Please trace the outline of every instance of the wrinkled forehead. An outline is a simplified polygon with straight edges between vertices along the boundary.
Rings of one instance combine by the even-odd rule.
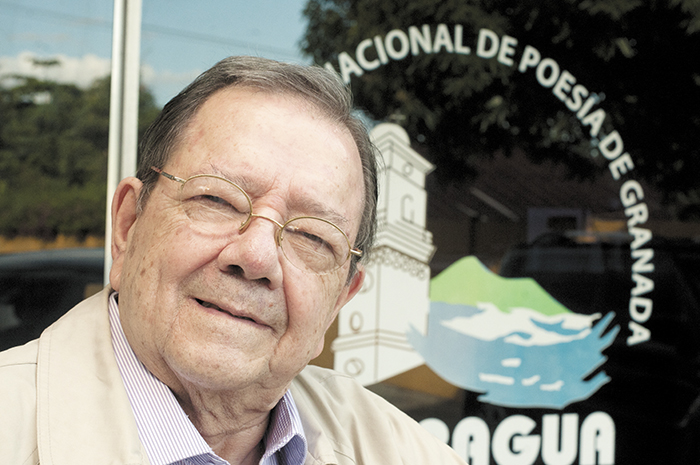
[[[235,104],[225,105],[216,105],[228,94],[267,96],[280,99],[293,104],[302,112],[312,115],[316,118],[326,121],[340,133],[345,133],[353,142],[355,152],[359,160],[359,150],[355,136],[347,123],[348,115],[344,115],[340,108],[333,108],[331,104],[318,98],[311,99],[305,94],[294,90],[260,87],[243,84],[233,84],[217,90],[203,100],[184,122],[182,129],[178,132],[171,149],[169,158],[180,149],[182,144],[192,135],[193,128],[203,112],[213,106],[217,106],[220,113],[230,112],[245,113],[248,109],[238,108]]]
[[[305,111],[349,131],[349,130],[343,121],[347,118],[342,108],[333,106],[333,104],[310,92],[304,92],[290,88],[265,86],[246,83],[234,83],[216,90],[200,102],[197,107],[192,113],[188,120],[187,126],[190,126],[192,122],[205,106],[213,100],[220,99],[222,95],[233,93],[243,95],[254,95],[275,97],[292,102],[297,105]]]
[[[249,98],[258,98],[266,104],[273,102],[270,106],[287,107],[295,107],[295,113],[311,115],[313,119],[326,122],[332,130],[328,134],[332,133],[339,137],[346,137],[352,142],[354,158],[360,159],[359,148],[355,136],[347,123],[349,115],[344,115],[340,108],[336,108],[321,99],[309,99],[307,95],[292,90],[280,89],[271,89],[243,84],[231,85],[217,90],[210,95],[199,105],[186,122],[172,151],[177,152],[182,142],[192,135],[192,130],[200,121],[202,113],[207,113],[210,118],[222,118],[226,115],[232,115],[245,119],[247,113],[256,109],[242,103],[250,102]]]

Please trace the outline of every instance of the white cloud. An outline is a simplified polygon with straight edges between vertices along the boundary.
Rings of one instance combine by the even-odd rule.
[[[26,51],[14,56],[0,56],[0,76],[16,74],[55,81],[61,83],[70,83],[84,88],[89,86],[95,79],[104,77],[110,74],[111,68],[111,60],[107,58],[102,58],[92,54],[87,54],[81,57],[72,57],[60,54],[49,57],[42,57],[32,52]],[[39,66],[35,64],[35,60],[50,60],[58,60],[59,65],[51,66]]]
[[[62,54],[54,55],[49,57],[40,56],[33,52],[25,51],[15,56],[0,56],[0,78],[5,77],[5,85],[12,84],[7,79],[7,75],[20,75],[51,80],[61,83],[74,84],[82,88],[89,87],[95,79],[107,76],[111,73],[111,60],[91,54],[87,54],[81,57],[73,57]],[[153,92],[159,104],[163,104],[175,95],[200,74],[202,70],[191,69],[187,71],[157,70],[148,64],[141,64],[141,83]],[[57,60],[60,64],[53,66],[41,66],[35,64],[35,60],[53,60]]]

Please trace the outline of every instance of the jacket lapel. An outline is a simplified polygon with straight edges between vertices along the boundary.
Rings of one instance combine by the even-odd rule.
[[[112,349],[108,315],[108,299],[111,289],[107,288],[100,293],[78,305],[43,333],[40,338],[37,371],[37,420],[39,457],[43,465],[73,465],[78,459],[82,463],[121,464],[148,464],[148,459],[141,444],[133,415]]]

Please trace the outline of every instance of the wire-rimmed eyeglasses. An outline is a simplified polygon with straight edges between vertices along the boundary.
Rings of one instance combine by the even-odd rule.
[[[320,274],[328,273],[340,268],[351,256],[362,257],[362,251],[352,247],[347,235],[336,225],[330,221],[319,217],[303,216],[293,218],[281,223],[271,218],[253,213],[252,202],[249,196],[240,186],[221,176],[206,174],[199,174],[183,179],[165,172],[153,165],[151,169],[168,179],[180,183],[179,200],[184,212],[194,226],[202,232],[218,236],[229,235],[234,227],[242,234],[254,218],[263,218],[279,226],[274,238],[287,259],[299,269]]]

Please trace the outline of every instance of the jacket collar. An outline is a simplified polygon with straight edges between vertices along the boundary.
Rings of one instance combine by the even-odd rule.
[[[66,465],[74,463],[78,455],[83,463],[119,464],[148,464],[148,460],[141,444],[131,408],[118,369],[111,344],[107,305],[110,288],[106,289],[78,305],[45,331],[40,338],[37,368],[37,424],[39,457],[43,465]]]
[[[315,396],[311,384],[315,384],[319,381],[308,382],[316,378],[316,375],[312,374],[315,367],[308,367],[292,381],[291,391],[298,409],[307,441],[308,447],[305,465],[329,465],[338,463],[338,456],[353,457],[352,445],[344,443],[341,439],[343,435],[340,430],[342,426],[329,414],[330,410],[323,405],[319,406],[320,399]]]

